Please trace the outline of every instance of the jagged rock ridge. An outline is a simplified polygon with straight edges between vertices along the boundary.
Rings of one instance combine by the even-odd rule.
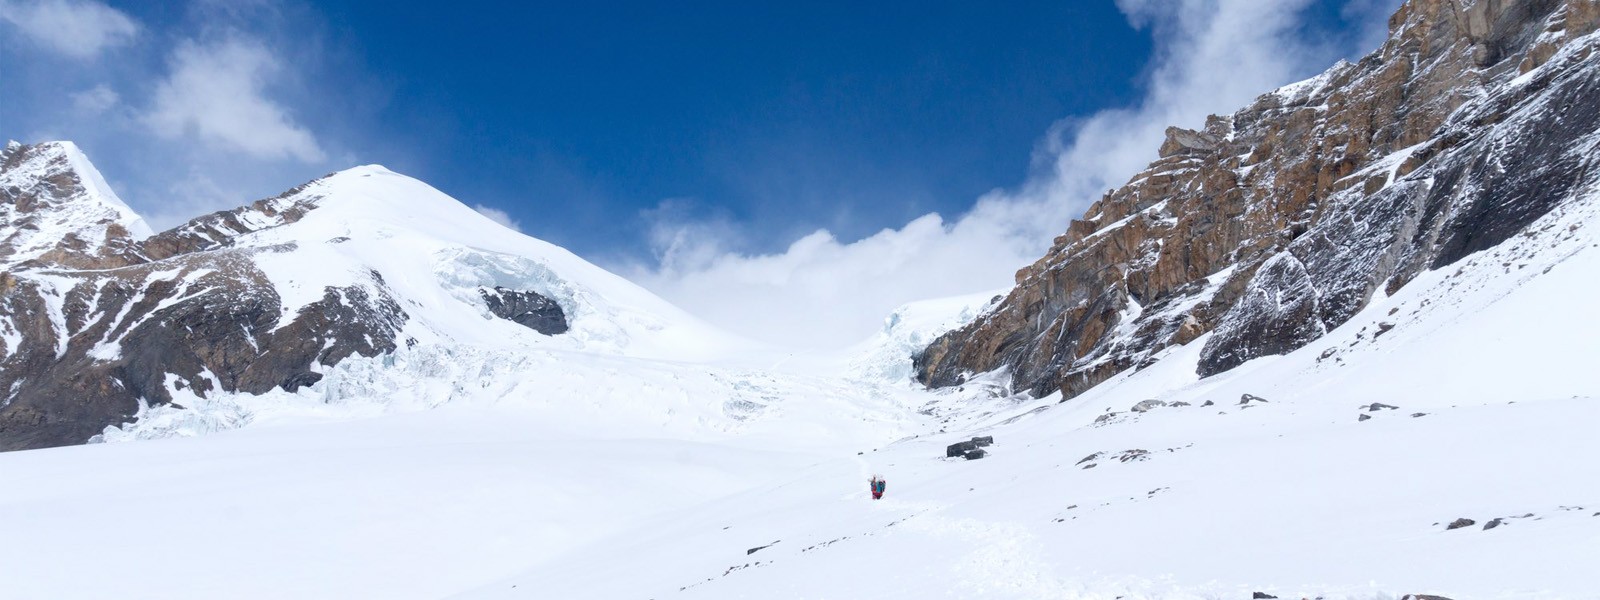
[[[1211,117],[1200,132],[1171,128],[1158,160],[1120,189],[1110,192],[1069,227],[1042,259],[1017,273],[1017,285],[1001,304],[973,322],[940,338],[917,357],[918,380],[935,387],[959,383],[973,373],[1007,369],[1017,387],[1041,395],[1060,390],[1068,399],[1126,369],[1148,366],[1168,347],[1205,338],[1198,374],[1211,376],[1256,357],[1298,349],[1353,316],[1377,293],[1392,293],[1422,270],[1443,268],[1474,252],[1494,246],[1569,199],[1593,191],[1600,178],[1600,60],[1596,56],[1600,3],[1593,0],[1410,0],[1390,20],[1390,39],[1356,64],[1342,63],[1313,79],[1270,92],[1234,115]]]

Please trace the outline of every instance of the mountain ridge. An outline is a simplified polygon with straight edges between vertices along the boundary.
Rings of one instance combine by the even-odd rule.
[[[86,442],[108,428],[130,422],[149,407],[175,404],[178,397],[294,391],[321,381],[326,370],[351,357],[379,357],[418,344],[545,347],[640,356],[695,355],[692,339],[704,345],[744,345],[657,297],[559,247],[513,232],[427,184],[377,165],[363,165],[316,178],[275,197],[207,215],[138,240],[115,223],[106,226],[113,243],[66,255],[43,251],[0,276],[0,451]],[[11,168],[4,174],[30,201],[4,204],[17,211],[36,206],[98,206],[93,195],[51,181],[93,181],[73,169],[93,169],[84,158],[43,175]],[[572,322],[549,336],[511,320],[517,315],[494,310],[491,299],[515,297],[519,305],[540,306],[545,318]],[[57,152],[71,144],[11,145],[12,154]],[[6,222],[26,228],[26,216]]]

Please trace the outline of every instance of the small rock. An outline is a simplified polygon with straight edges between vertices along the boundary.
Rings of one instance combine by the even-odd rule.
[[[1409,594],[1402,597],[1402,600],[1453,600],[1450,598],[1436,595],[1426,594]]]
[[[1096,452],[1092,454],[1087,456],[1076,463],[1077,464],[1081,464],[1095,460],[1103,456],[1104,452]]]
[[[1418,412],[1420,413],[1414,413],[1410,415],[1412,418],[1416,418],[1424,416],[1428,413],[1422,413]]]
[[[757,551],[770,547],[782,540],[776,541],[769,544],[748,549],[747,551],[747,555],[753,554]]]
[[[1146,412],[1154,408],[1166,406],[1166,403],[1159,400],[1152,399],[1148,400],[1142,401],[1131,407],[1130,411],[1141,413]]]
[[[1103,414],[1097,417],[1094,422],[1096,424],[1100,424],[1111,421],[1118,413],[1109,413]]]
[[[1372,403],[1366,407],[1369,412],[1375,412],[1379,410],[1386,409],[1397,409],[1398,407],[1390,405],[1379,403]]]
[[[1186,407],[1192,405],[1187,402],[1177,401],[1179,402],[1173,402],[1168,406],[1175,407]]]
[[[1264,403],[1268,402],[1266,399],[1246,393],[1242,395],[1240,400],[1239,405],[1245,405],[1251,402]]]
[[[1450,523],[1445,529],[1450,530],[1471,526],[1477,523],[1474,520],[1466,518],[1458,518]]]
[[[963,454],[963,457],[967,460],[974,460],[983,458],[987,455],[986,451],[979,449],[974,449]]]
[[[1253,592],[1252,599],[1254,600],[1273,599],[1277,599],[1277,596],[1272,595],[1261,592]]]
[[[1372,418],[1370,415],[1364,414],[1360,414],[1358,417],[1358,422],[1368,420]]]
[[[1497,527],[1502,524],[1502,519],[1496,518],[1490,521],[1483,526],[1483,530],[1489,530]]]
[[[971,442],[978,447],[986,447],[992,445],[994,441],[993,436],[985,436],[981,437],[972,437]]]
[[[1214,401],[1208,400],[1201,404],[1202,407],[1206,407],[1214,405]]]

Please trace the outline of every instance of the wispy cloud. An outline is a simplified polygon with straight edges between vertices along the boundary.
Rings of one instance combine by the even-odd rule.
[[[90,115],[98,115],[105,112],[118,104],[121,96],[105,84],[99,84],[89,89],[73,93],[69,96],[74,109],[82,113]]]
[[[1045,166],[1044,173],[1012,191],[996,191],[976,200],[972,210],[951,220],[933,213],[853,242],[843,242],[824,230],[800,238],[781,253],[749,256],[736,251],[746,234],[724,222],[694,223],[647,213],[655,232],[659,265],[631,268],[631,275],[656,292],[711,321],[755,338],[818,347],[843,346],[868,336],[896,306],[914,300],[976,292],[1011,285],[1014,272],[1038,258],[1077,215],[1108,189],[1120,185],[1154,159],[1168,125],[1198,127],[1208,114],[1232,112],[1263,92],[1322,70],[1370,39],[1362,36],[1333,45],[1299,36],[1308,0],[1261,2],[1254,0],[1119,0],[1118,6],[1133,24],[1152,33],[1157,51],[1148,70],[1144,97],[1136,104],[1057,124],[1044,138],[1036,161]],[[1383,19],[1376,10],[1356,10],[1359,19]],[[1380,0],[1356,0],[1363,5],[1382,4]],[[1357,24],[1357,33],[1371,30],[1364,24]]]
[[[517,231],[521,231],[520,223],[511,217],[506,211],[481,204],[477,204],[472,207],[476,212],[505,227]]]
[[[91,59],[97,57],[106,49],[131,42],[141,30],[139,24],[124,13],[94,0],[0,0],[0,20],[9,23],[33,42],[56,53],[77,59]]]
[[[150,109],[141,119],[154,132],[166,138],[191,137],[225,150],[240,152],[259,159],[293,158],[308,163],[321,161],[327,156],[313,135],[293,119],[288,110],[265,94],[266,86],[281,68],[280,60],[265,45],[247,38],[231,36],[209,43],[187,41],[175,48],[170,58],[170,73],[157,87]]]

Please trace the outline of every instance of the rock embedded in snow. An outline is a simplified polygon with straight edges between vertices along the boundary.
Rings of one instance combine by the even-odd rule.
[[[1246,393],[1242,395],[1238,405],[1247,405],[1252,402],[1261,403],[1268,403],[1266,399]]]
[[[1472,526],[1477,522],[1468,518],[1458,518],[1447,525],[1446,530],[1452,530]]]
[[[947,447],[947,458],[951,458],[961,456],[977,448],[975,442],[969,440],[952,444]]]
[[[512,321],[546,335],[555,335],[567,332],[569,325],[565,314],[559,304],[549,298],[532,291],[519,291],[497,286],[491,289],[480,289],[480,293],[491,313],[498,317]]]
[[[1143,413],[1156,408],[1166,406],[1166,403],[1162,401],[1154,399],[1145,400],[1135,404],[1129,409],[1133,412]]]

